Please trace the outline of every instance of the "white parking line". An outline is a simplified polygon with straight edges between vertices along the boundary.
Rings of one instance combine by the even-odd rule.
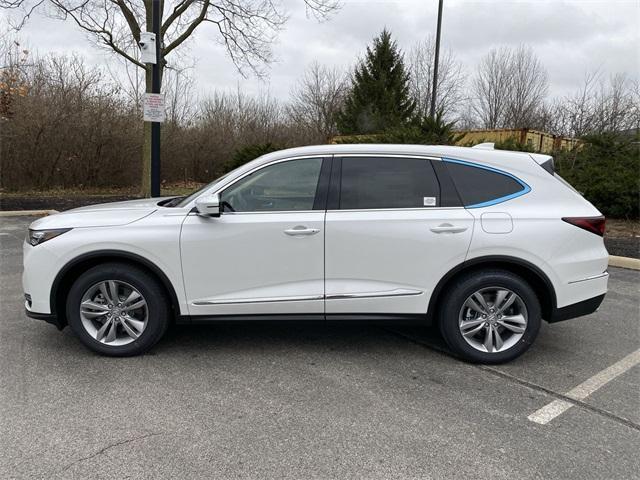
[[[565,396],[572,399],[581,401],[612,380],[636,365],[640,364],[640,349],[633,352],[611,366],[591,377],[565,394]],[[574,404],[568,401],[557,399],[528,416],[529,421],[541,424],[546,424],[573,406]]]

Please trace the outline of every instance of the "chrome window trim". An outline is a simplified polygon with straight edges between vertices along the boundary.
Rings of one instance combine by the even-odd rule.
[[[456,206],[458,207],[422,207],[400,208],[391,208],[351,209],[335,209],[327,210],[327,213],[344,212],[369,212],[392,211],[422,211],[445,210],[460,210],[466,207]]]
[[[362,212],[370,212],[393,211],[401,212],[404,211],[423,211],[446,210],[462,210],[466,208],[461,206],[457,206],[455,207],[423,207],[401,208],[390,208],[368,209],[340,209],[318,210],[305,210],[283,211],[262,211],[240,212],[222,212],[222,215],[254,215],[259,214],[263,215],[268,214],[288,214],[321,213],[351,212],[355,213]],[[190,211],[189,216],[197,216],[198,214]]]
[[[434,160],[441,161],[442,157],[426,155],[410,154],[402,155],[404,154],[387,154],[365,153],[347,153],[345,154],[332,154],[336,158],[361,157],[386,158],[409,158],[429,160]]]
[[[258,211],[236,212],[221,212],[221,214],[226,215],[241,215],[270,214],[294,214],[307,213],[311,213],[315,212],[324,214],[326,212],[323,210],[275,210],[273,211]]]

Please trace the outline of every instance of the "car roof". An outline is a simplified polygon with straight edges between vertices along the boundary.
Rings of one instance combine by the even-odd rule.
[[[212,191],[219,191],[235,181],[248,172],[275,161],[298,157],[316,157],[336,155],[361,154],[374,156],[379,155],[402,155],[425,156],[437,158],[450,158],[483,164],[514,173],[540,174],[543,170],[537,165],[551,158],[545,155],[530,154],[523,152],[438,145],[380,144],[323,144],[285,149],[266,154],[239,167],[211,184]]]
[[[391,155],[415,155],[459,159],[474,162],[484,163],[503,168],[514,167],[521,169],[536,168],[536,163],[542,163],[552,157],[545,155],[522,152],[464,147],[440,145],[381,144],[328,144],[299,147],[281,150],[264,155],[250,163],[253,167],[276,160],[292,157],[305,156],[346,155],[350,154]]]

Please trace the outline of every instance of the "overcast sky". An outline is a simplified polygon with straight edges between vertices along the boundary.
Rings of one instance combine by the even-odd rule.
[[[532,47],[548,70],[551,95],[559,95],[577,88],[585,72],[600,69],[608,74],[623,72],[638,78],[640,68],[640,0],[521,1],[517,0],[444,0],[442,45],[453,51],[469,72],[492,47],[525,43]],[[366,45],[386,26],[403,49],[408,51],[413,43],[435,33],[438,0],[343,0],[343,8],[327,21],[320,23],[306,15],[302,0],[285,0],[284,4],[291,17],[273,47],[275,61],[268,70],[268,77],[264,79],[251,78],[243,79],[215,40],[213,28],[204,27],[189,44],[189,56],[195,64],[194,71],[198,93],[206,94],[215,90],[234,90],[238,88],[252,94],[267,92],[284,99],[305,68],[314,61],[331,66],[348,67],[363,53]],[[95,48],[71,22],[65,23],[36,15],[23,30],[21,36],[32,49],[40,53],[77,51],[93,64],[104,64],[113,58]]]

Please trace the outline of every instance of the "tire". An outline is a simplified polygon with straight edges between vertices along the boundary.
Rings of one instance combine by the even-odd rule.
[[[130,356],[142,354],[158,342],[168,327],[171,309],[164,288],[156,278],[142,269],[123,263],[105,263],[94,267],[81,274],[74,283],[68,293],[66,304],[67,319],[72,330],[84,345],[95,352],[109,356]],[[121,307],[113,300],[114,296],[118,297]],[[115,296],[112,289],[115,284]]]
[[[541,309],[539,300],[530,285],[520,277],[510,272],[501,270],[485,270],[471,273],[458,278],[444,296],[438,312],[438,324],[445,341],[455,354],[467,361],[475,363],[495,364],[507,362],[516,358],[523,354],[535,340],[541,324]],[[497,303],[503,306],[509,305],[502,312]]]

